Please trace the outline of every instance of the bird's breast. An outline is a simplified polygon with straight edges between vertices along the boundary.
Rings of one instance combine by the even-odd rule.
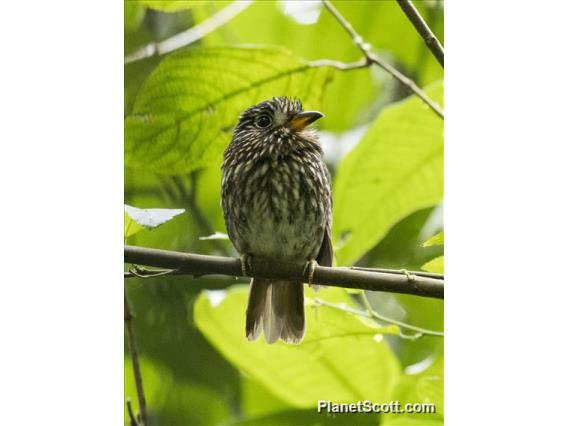
[[[235,212],[235,231],[250,254],[270,258],[277,258],[293,261],[302,261],[315,255],[320,246],[327,218],[327,210],[325,192],[330,184],[323,179],[321,167],[326,167],[316,155],[303,157],[295,154],[282,158],[266,158],[255,162],[241,163],[233,170],[235,180],[234,191],[230,208]]]

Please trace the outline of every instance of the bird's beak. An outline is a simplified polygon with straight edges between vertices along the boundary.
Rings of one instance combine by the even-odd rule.
[[[295,115],[288,123],[288,127],[295,131],[299,131],[302,130],[310,124],[325,116],[321,112],[315,111],[305,111]]]

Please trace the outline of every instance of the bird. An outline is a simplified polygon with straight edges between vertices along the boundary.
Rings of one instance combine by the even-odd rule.
[[[323,158],[323,152],[316,130],[308,126],[325,115],[317,111],[303,111],[301,100],[284,97],[275,97],[250,107],[241,113],[230,143],[225,150],[222,165],[221,201],[228,237],[241,256],[243,275],[248,275],[251,259],[260,259],[287,262],[304,262],[309,271],[309,284],[316,265],[332,266],[333,250],[331,238],[332,208],[331,177]],[[300,344],[305,334],[304,287],[303,282],[258,278],[251,279],[246,315],[246,337],[252,341],[257,339],[263,330],[266,343],[272,344],[280,339],[287,343]]]

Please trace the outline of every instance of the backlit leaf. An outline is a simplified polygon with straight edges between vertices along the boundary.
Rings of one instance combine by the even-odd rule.
[[[376,119],[355,149],[344,158],[339,166],[335,182],[334,219],[334,232],[336,243],[336,256],[338,264],[342,265],[354,263],[383,237],[393,225],[413,212],[439,203],[443,196],[443,121],[417,98],[413,96],[407,100],[389,106]],[[426,90],[430,97],[441,105],[443,100],[443,84],[436,84]]]
[[[428,239],[423,245],[423,247],[428,247],[436,245],[443,245],[444,243],[444,233],[443,231]]]
[[[205,336],[230,362],[263,386],[279,399],[292,406],[302,408],[314,407],[321,398],[339,402],[349,402],[367,399],[379,401],[390,400],[392,389],[400,374],[400,366],[381,333],[398,334],[398,328],[393,326],[381,327],[370,320],[325,306],[317,306],[312,298],[308,299],[306,310],[306,335],[301,345],[288,345],[280,341],[273,345],[266,344],[262,338],[255,342],[249,342],[245,336],[245,314],[248,290],[241,286],[222,292],[203,292],[194,304],[194,321]],[[316,297],[338,304],[353,304],[348,295],[342,289],[326,289],[319,292]],[[310,290],[308,294],[314,298],[314,293]]]
[[[200,5],[204,4],[205,2],[201,0],[137,0],[142,4],[148,8],[164,12],[175,12],[179,11],[193,8]]]
[[[276,96],[299,97],[303,102],[305,108],[317,109],[320,104],[324,88],[332,76],[333,70],[324,67],[312,68],[284,49],[260,48],[196,48],[184,50],[168,56],[148,78],[138,94],[134,104],[132,113],[125,121],[125,165],[132,167],[141,167],[164,174],[180,174],[220,161],[222,151],[231,139],[232,130],[241,112],[252,105]]]
[[[422,266],[422,269],[429,272],[436,273],[444,273],[444,256],[440,256],[431,260]]]

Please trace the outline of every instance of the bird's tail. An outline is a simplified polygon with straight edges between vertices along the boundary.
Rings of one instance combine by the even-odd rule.
[[[304,337],[305,331],[304,299],[303,284],[299,282],[273,281],[266,279],[253,278],[251,281],[246,318],[246,335],[249,340],[256,340],[263,328],[266,342],[270,344],[274,343],[280,338],[288,343],[300,343]]]

